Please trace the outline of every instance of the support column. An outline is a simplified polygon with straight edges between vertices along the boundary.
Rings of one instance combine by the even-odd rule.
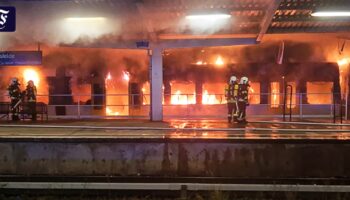
[[[161,48],[156,47],[152,49],[150,59],[151,59],[150,63],[151,63],[150,69],[150,73],[151,95],[151,100],[150,117],[151,121],[162,121],[163,119],[163,110],[162,105],[163,93],[162,89],[163,79],[162,52]]]

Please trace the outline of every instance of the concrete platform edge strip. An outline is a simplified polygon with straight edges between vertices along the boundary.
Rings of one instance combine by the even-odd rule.
[[[311,125],[328,126],[350,126],[350,124],[341,124],[327,123],[311,122],[287,122],[271,121],[249,121],[249,123],[253,123],[270,124],[279,124],[296,125]]]
[[[221,131],[272,131],[277,132],[275,131],[288,132],[323,132],[346,133],[350,133],[350,128],[349,130],[329,129],[292,129],[270,128],[216,128],[185,128],[151,127],[117,127],[95,126],[71,126],[49,125],[0,125],[0,128],[56,128],[79,129],[90,129],[95,130],[99,129],[108,130],[127,130],[142,131],[146,130],[163,131],[216,131],[214,132]]]
[[[39,189],[62,190],[132,190],[167,190],[165,191],[174,190],[182,190],[186,187],[186,190],[195,191],[206,191],[210,190],[229,191],[262,191],[285,192],[320,192],[324,193],[337,192],[350,192],[350,185],[310,185],[288,184],[217,184],[195,183],[100,183],[78,182],[8,182],[0,182],[0,189]]]

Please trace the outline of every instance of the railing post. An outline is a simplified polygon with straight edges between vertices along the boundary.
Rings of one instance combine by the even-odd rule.
[[[336,123],[336,103],[335,99],[336,101],[335,95],[334,88],[333,91],[333,96],[332,94],[333,98],[333,123]]]
[[[285,121],[286,110],[287,98],[287,91],[290,96],[290,98],[289,101],[290,99],[289,106],[290,106],[289,111],[289,121],[293,120],[292,119],[292,103],[293,87],[290,85],[286,85],[284,84],[285,88],[284,86],[283,93],[283,121]],[[289,90],[287,89],[290,89],[290,93],[288,92]]]
[[[341,97],[341,94],[340,96],[341,100],[340,98],[340,122],[342,125],[343,121],[343,99]]]
[[[186,106],[187,110],[186,108],[187,112],[187,117],[189,117],[189,108],[188,97],[189,99],[188,94],[186,94]]]
[[[285,93],[286,88],[284,88],[283,95],[283,121],[285,121],[286,109],[286,91]]]
[[[134,112],[134,108],[136,108],[135,101],[135,95],[138,95],[136,94],[131,94],[132,102],[131,107],[129,107],[129,116],[133,117],[133,112],[134,114],[133,110]]]
[[[299,93],[299,118],[302,119],[303,117],[303,104],[302,100],[303,98],[303,94],[301,93]]]
[[[345,100],[345,120],[349,119],[348,118],[348,97],[349,95],[347,90]]]
[[[81,116],[80,109],[80,95],[78,95],[78,118],[79,120]]]
[[[289,113],[290,111],[289,115],[289,119],[290,117],[289,121],[292,121],[292,105],[293,93],[293,89],[292,85],[287,85],[287,88],[290,88],[290,100],[289,104],[290,108],[289,106]]]

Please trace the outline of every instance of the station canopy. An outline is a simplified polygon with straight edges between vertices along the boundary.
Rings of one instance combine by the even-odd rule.
[[[110,41],[124,41],[137,40],[152,41],[178,39],[219,38],[255,38],[259,42],[265,33],[289,33],[308,32],[312,33],[319,32],[341,32],[350,30],[350,16],[336,17],[323,17],[313,16],[317,11],[331,9],[338,11],[345,8],[350,8],[350,1],[346,0],[62,0],[58,1],[50,0],[28,0],[24,1],[2,0],[0,5],[14,5],[17,9],[17,37],[24,36],[28,38],[42,41],[51,40],[62,43],[77,43],[81,42],[88,43],[92,37],[95,43]],[[32,33],[29,38],[28,32]]]

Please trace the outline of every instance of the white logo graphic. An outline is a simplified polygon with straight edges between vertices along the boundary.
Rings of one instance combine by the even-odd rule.
[[[4,10],[0,9],[0,30],[5,28],[5,26],[7,19],[9,11]]]

